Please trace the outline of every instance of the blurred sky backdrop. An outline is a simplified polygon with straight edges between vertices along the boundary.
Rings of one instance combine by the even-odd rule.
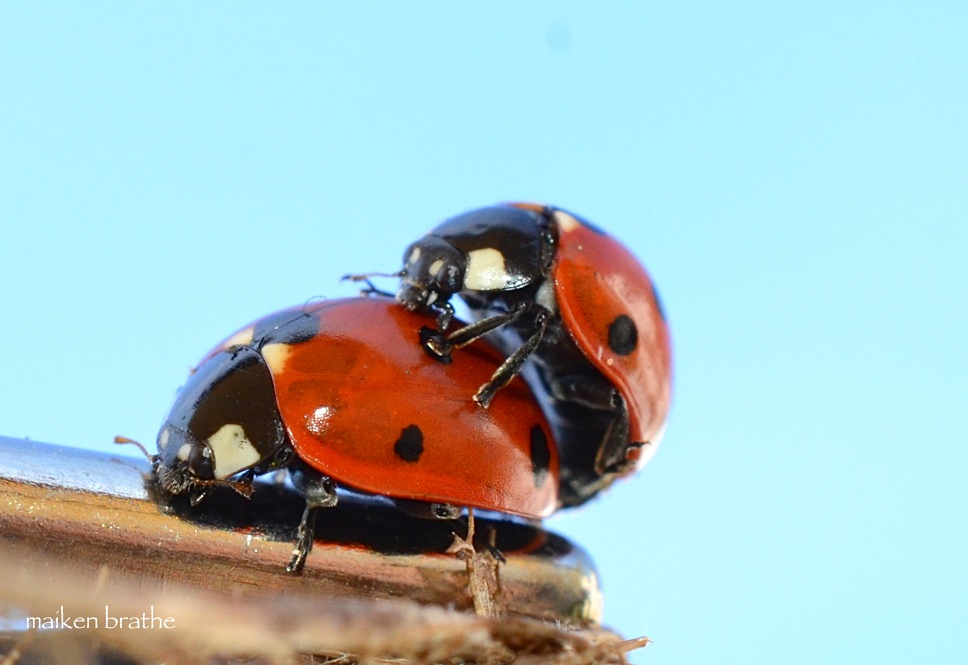
[[[964,663],[964,622],[968,614],[965,409],[968,213],[968,4],[904,2],[683,2],[663,4],[465,3],[1,3],[0,12],[0,316],[4,350],[0,434],[111,451],[119,432],[150,443],[188,369],[214,342],[253,318],[313,297],[355,294],[338,276],[348,272],[397,269],[404,246],[445,217],[495,201],[553,201],[611,230],[639,255],[659,284],[674,334],[676,378],[673,412],[664,444],[648,469],[586,508],[551,519],[550,527],[585,545],[599,565],[606,590],[607,622],[628,636],[647,634],[656,642],[634,657],[639,663]]]

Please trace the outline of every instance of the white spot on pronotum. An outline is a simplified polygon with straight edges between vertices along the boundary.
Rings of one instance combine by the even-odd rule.
[[[228,338],[221,345],[224,350],[235,346],[242,346],[251,344],[254,338],[254,326],[249,327],[239,331]]]
[[[557,302],[555,294],[554,283],[550,280],[545,280],[540,286],[535,296],[535,302],[549,311],[553,313],[557,311]]]
[[[164,450],[168,445],[170,437],[170,429],[166,426],[161,432],[159,436],[158,442],[158,446],[159,450]]]
[[[508,286],[511,280],[506,270],[504,256],[499,250],[492,248],[485,248],[468,252],[468,262],[464,282],[465,289],[486,291],[499,290]]]
[[[568,232],[573,231],[581,227],[582,225],[573,215],[561,210],[556,210],[554,213],[555,220],[561,232]]]
[[[435,277],[437,276],[444,264],[444,259],[437,259],[431,263],[428,269],[430,276]]]
[[[184,461],[188,460],[191,450],[191,443],[184,443],[179,449],[176,455],[177,459]]]
[[[260,351],[270,371],[274,375],[278,375],[283,372],[287,359],[291,349],[289,345],[281,343],[266,344]]]
[[[407,265],[416,263],[420,259],[421,251],[419,247],[414,247],[407,261]]]
[[[214,460],[214,478],[219,479],[224,479],[256,464],[261,457],[252,442],[248,440],[242,427],[237,424],[227,424],[222,427],[205,441],[212,453]]]

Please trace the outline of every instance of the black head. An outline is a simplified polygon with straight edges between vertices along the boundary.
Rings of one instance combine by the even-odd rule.
[[[253,346],[235,346],[214,354],[199,366],[179,393],[158,435],[158,452],[154,466],[160,485],[171,494],[185,493],[195,486],[232,485],[233,479],[246,472],[263,473],[286,463],[284,452],[290,448],[276,401],[271,373],[264,357]],[[264,346],[263,351],[268,352],[269,346]]]
[[[152,458],[152,464],[160,485],[167,493],[174,494],[186,493],[193,488],[198,480],[204,482],[214,480],[214,468],[210,449],[202,442],[183,430],[167,422],[159,434],[158,441],[159,453]]]
[[[414,310],[430,306],[439,301],[443,303],[462,290],[467,262],[466,256],[447,241],[432,235],[428,235],[406,248],[401,285],[396,297],[398,301],[408,309]]]

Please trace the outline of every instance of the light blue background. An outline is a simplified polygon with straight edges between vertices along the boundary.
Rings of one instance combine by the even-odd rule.
[[[647,634],[656,642],[635,657],[640,663],[964,663],[968,586],[966,578],[966,250],[968,246],[968,12],[964,3],[676,3],[644,5],[541,3],[487,5],[379,3],[4,3],[0,7],[0,311],[3,347],[0,434],[108,450],[118,432],[150,442],[187,370],[216,340],[255,317],[317,295],[350,295],[343,272],[397,269],[403,246],[445,217],[498,200],[537,200],[567,207],[614,232],[642,258],[660,285],[675,336],[676,390],[668,434],[652,465],[596,503],[550,521],[551,527],[586,545],[600,566],[607,597],[607,621],[627,636]]]

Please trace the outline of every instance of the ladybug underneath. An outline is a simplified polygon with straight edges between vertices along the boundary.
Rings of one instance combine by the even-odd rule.
[[[503,359],[500,353],[483,343],[464,347],[455,357],[462,371],[450,372],[411,341],[433,320],[381,298],[356,298],[321,302],[268,316],[234,334],[208,355],[182,388],[158,436],[158,452],[151,460],[158,486],[167,494],[188,494],[196,504],[215,486],[225,485],[249,497],[255,476],[285,468],[306,502],[288,571],[300,572],[313,545],[316,510],[338,504],[337,484],[361,493],[384,495],[406,510],[431,518],[455,519],[466,506],[538,519],[556,510],[559,462],[548,424],[539,406],[522,381],[510,383],[501,404],[484,411],[463,396],[490,376]]]
[[[472,398],[483,407],[496,407],[504,397],[494,397],[521,372],[541,400],[555,432],[561,458],[561,489],[563,505],[579,505],[618,478],[645,464],[659,443],[671,400],[671,343],[662,308],[650,277],[635,257],[617,240],[582,219],[554,207],[522,203],[481,208],[447,220],[405,250],[401,280],[396,300],[408,310],[434,313],[438,331],[421,339],[424,348],[447,364],[454,351],[486,335],[507,357],[489,378],[477,386]],[[451,329],[454,312],[450,299],[457,294],[468,305],[475,322]],[[365,280],[370,275],[352,275],[348,279]]]

